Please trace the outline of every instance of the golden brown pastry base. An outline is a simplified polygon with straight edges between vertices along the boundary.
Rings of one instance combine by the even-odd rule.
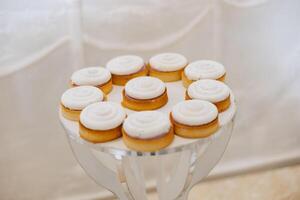
[[[226,99],[219,102],[214,103],[212,104],[216,105],[217,108],[219,113],[224,111],[228,109],[229,108],[231,104],[230,95],[226,98]],[[186,91],[185,99],[188,100],[192,99],[188,94]]]
[[[61,104],[60,103],[61,109],[61,110],[63,117],[69,120],[74,121],[79,121],[79,115],[80,117],[81,110],[72,110],[68,108]]]
[[[112,90],[113,87],[112,82],[112,77],[108,82],[102,85],[98,86],[98,88],[100,88],[103,92],[105,94],[109,94]]]
[[[168,101],[167,88],[164,93],[161,95],[155,98],[149,99],[136,99],[129,96],[125,94],[125,90],[122,91],[123,100],[122,101],[122,105],[127,108],[133,110],[139,111],[150,110],[154,110],[159,108],[165,105]]]
[[[218,81],[225,82],[226,72],[224,75],[217,79]]]
[[[216,132],[219,128],[218,118],[207,124],[196,126],[191,126],[182,124],[177,122],[173,119],[172,114],[170,114],[170,120],[174,127],[174,133],[182,137],[189,138],[202,138],[207,137],[211,135]]]
[[[79,122],[79,133],[81,138],[83,138],[83,139],[93,143],[100,143],[110,141],[118,138],[122,136],[121,127],[123,126],[121,125],[113,129],[107,130],[94,130],[87,128]]]
[[[180,70],[167,72],[155,70],[156,69],[151,68],[151,66],[148,66],[149,70],[149,75],[153,77],[159,78],[161,80],[165,82],[172,82],[176,81],[181,80],[181,74],[183,71],[183,69]]]
[[[174,135],[173,128],[171,127],[169,132],[166,134],[159,137],[148,139],[144,139],[134,138],[130,136],[126,133],[124,129],[122,129],[123,140],[126,146],[131,149],[137,151],[150,152],[157,151],[164,148],[170,144],[173,140],[174,139]]]
[[[112,85],[112,77],[109,81],[103,84],[95,86],[96,87],[100,89],[104,94],[109,94],[111,91],[113,86]],[[79,86],[71,82],[71,87],[74,87]]]
[[[127,75],[120,75],[112,74],[112,83],[116,85],[123,86],[130,80],[137,77],[143,76],[147,76],[148,72],[147,68],[145,67],[144,66],[141,70],[135,73]]]
[[[192,80],[188,79],[189,78],[185,75],[184,70],[181,75],[183,77],[181,78],[182,80],[183,85],[185,88],[189,88],[187,87],[192,83],[196,81]],[[216,80],[220,81],[225,82],[225,78],[226,74],[225,74]]]

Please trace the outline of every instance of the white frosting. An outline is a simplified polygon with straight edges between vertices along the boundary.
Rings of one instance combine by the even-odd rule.
[[[149,99],[157,97],[161,95],[165,92],[166,88],[165,83],[159,79],[154,77],[149,77],[143,76],[145,77],[139,77],[129,80],[125,86],[125,93],[129,96],[133,98],[140,99]]]
[[[187,60],[183,55],[175,53],[162,53],[164,54],[160,54],[153,56],[154,57],[150,58],[149,63],[151,67],[159,71],[166,71],[164,72],[172,71],[176,71],[184,68],[187,64]]]
[[[171,127],[171,124],[167,115],[158,111],[140,111],[142,112],[137,112],[130,115],[125,119],[123,126],[123,128],[129,136],[136,138],[147,139],[154,138],[168,133]]]
[[[218,111],[216,106],[213,104],[207,101],[199,100],[186,100],[188,101],[183,101],[175,105],[172,110],[172,116],[175,121],[186,125],[194,126],[206,124],[211,122],[216,119],[218,115]]]
[[[66,107],[73,110],[81,110],[87,106],[93,103],[98,102],[103,100],[104,98],[103,92],[99,89],[93,86],[79,86],[77,87],[71,88],[64,92],[61,98],[61,103]]]
[[[72,83],[73,83],[80,86],[81,85],[91,85],[95,86],[103,84],[107,82],[111,79],[111,75],[109,71],[106,69],[102,67],[87,67],[89,68],[84,68],[74,72],[71,77],[71,79]]]
[[[80,122],[86,127],[93,130],[107,130],[115,128],[122,124],[126,116],[126,114],[122,107],[118,104],[113,102],[99,102],[90,105],[83,109],[80,115]]]
[[[127,75],[135,73],[139,71],[145,66],[144,61],[141,57],[133,55],[126,55],[122,56],[116,57],[112,59],[107,63],[106,67],[112,74],[121,75]]]
[[[193,99],[207,100],[213,103],[219,102],[226,99],[230,94],[230,90],[228,86],[222,82],[220,81],[208,79],[204,79],[202,80],[196,81],[191,84],[188,88],[187,92],[189,97]]]
[[[207,79],[217,79],[221,77],[225,74],[225,69],[223,65],[217,62],[209,60],[200,60],[190,63],[184,70],[184,72],[188,79],[192,80]]]

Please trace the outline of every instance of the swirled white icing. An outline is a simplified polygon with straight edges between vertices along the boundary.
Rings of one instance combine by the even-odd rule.
[[[216,119],[218,115],[218,111],[216,106],[213,104],[207,101],[201,100],[187,100],[179,103],[174,106],[172,110],[172,116],[175,121],[186,125],[194,126],[206,124],[211,122]]]
[[[222,82],[220,81],[208,79],[202,79],[204,80],[199,80],[194,82],[188,87],[187,92],[189,97],[193,99],[207,100],[213,103],[216,103],[226,99],[230,94],[230,90],[228,86]]]
[[[69,89],[64,92],[61,98],[61,102],[65,107],[70,109],[73,110],[81,110],[87,106],[93,103],[98,102],[103,100],[104,98],[103,92],[99,89],[93,86],[77,86],[79,87],[74,87]]]
[[[112,74],[121,75],[127,75],[135,73],[139,71],[143,68],[145,64],[143,59],[141,57],[133,55],[125,55],[123,56],[119,56],[112,59],[107,63],[106,67]]]
[[[158,111],[140,111],[142,112],[137,112],[130,115],[126,118],[123,124],[123,128],[129,136],[136,138],[147,139],[154,138],[168,133],[171,127],[171,124],[167,115]]]
[[[221,77],[225,74],[225,70],[224,66],[220,63],[214,61],[208,60],[199,60],[188,64],[188,65],[184,70],[184,72],[188,79],[192,80],[207,79],[217,79]]]
[[[163,71],[165,72],[172,71],[176,71],[184,68],[187,64],[187,60],[183,55],[176,53],[163,53],[154,56],[150,58],[149,63],[151,67],[159,71]]]
[[[126,114],[122,107],[118,104],[113,102],[99,102],[90,105],[83,109],[80,115],[80,122],[87,128],[94,130],[107,130],[115,128],[122,124],[126,116]]]
[[[103,84],[107,82],[111,79],[111,75],[109,71],[106,69],[102,67],[87,67],[89,68],[84,68],[74,72],[71,77],[71,79],[72,83],[77,85],[79,86],[84,85],[88,85],[97,86]]]
[[[125,93],[129,96],[133,98],[140,99],[149,99],[157,97],[163,94],[166,89],[165,83],[159,79],[154,77],[150,77],[142,76],[144,77],[139,77],[129,80],[125,86]]]

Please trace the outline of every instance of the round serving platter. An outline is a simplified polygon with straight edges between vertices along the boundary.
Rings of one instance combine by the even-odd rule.
[[[108,142],[95,144],[84,140],[80,137],[79,133],[79,129],[78,122],[71,121],[66,119],[62,116],[61,112],[59,110],[59,115],[60,121],[66,131],[67,135],[73,140],[81,144],[84,144],[99,151],[100,151],[112,154],[116,156],[135,156],[162,155],[170,153],[182,151],[189,148],[194,145],[199,147],[200,146],[203,148],[207,147],[211,141],[217,138],[223,132],[226,127],[233,119],[235,115],[236,111],[236,106],[233,93],[231,91],[231,106],[225,111],[219,114],[219,122],[221,127],[216,133],[211,136],[206,138],[192,139],[185,138],[181,137],[175,135],[174,140],[169,146],[161,150],[153,152],[140,152],[129,149],[126,147],[121,138]],[[169,99],[167,104],[158,110],[167,114],[168,116],[173,106],[177,103],[184,100],[186,90],[183,86],[181,81],[176,81],[178,82],[166,83],[168,96]],[[107,101],[110,101],[120,103],[122,100],[122,94],[123,86],[116,86],[114,85],[111,93],[107,97]],[[124,108],[128,116],[129,115],[137,111],[135,111]]]

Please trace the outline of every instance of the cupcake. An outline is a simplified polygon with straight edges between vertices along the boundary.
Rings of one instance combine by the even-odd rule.
[[[122,136],[121,130],[122,124],[126,116],[125,112],[120,105],[112,102],[99,102],[90,105],[83,109],[80,115],[79,127],[79,131],[80,137],[90,142],[94,143],[98,143],[110,141]]]
[[[230,98],[230,90],[228,86],[222,82],[220,81],[213,80],[207,79],[203,79],[205,80],[200,80],[192,83],[188,88],[186,94],[186,99],[196,99],[209,101],[214,104],[215,104],[218,109],[219,112],[223,112],[229,108],[231,103]]]
[[[130,115],[126,118],[123,124],[122,132],[123,136],[123,140],[126,146],[131,149],[138,151],[142,151],[149,152],[156,151],[166,147],[173,141],[174,136],[173,129],[169,120],[167,116],[159,111],[140,111],[142,112],[137,112]]]
[[[111,72],[112,76],[112,80],[113,84],[122,86],[126,84],[127,82],[133,78],[141,76],[146,76],[147,74],[147,69],[145,66],[144,60],[141,57],[133,55],[126,55],[122,56],[116,57],[112,59],[107,63],[106,68]]]
[[[102,90],[105,94],[108,94],[112,89],[112,81],[110,72],[106,69],[102,67],[87,67],[89,68],[84,68],[74,72],[71,77],[71,82],[72,86],[81,86],[88,85],[97,87]]]
[[[187,64],[187,60],[183,55],[175,53],[164,53],[156,55],[150,58],[148,66],[149,70],[149,75],[160,79],[165,82],[168,82],[177,81],[181,79],[181,74],[184,68]]]
[[[225,69],[223,65],[217,62],[209,60],[201,60],[190,63],[186,68],[185,68],[182,74],[182,78],[183,84],[186,88],[193,82],[202,79],[212,79],[222,81],[224,82],[226,73]]]
[[[170,118],[173,125],[175,134],[183,137],[190,138],[200,138],[207,137],[211,135],[216,132],[219,128],[218,115],[218,111],[215,105],[207,101],[199,100],[186,100],[175,105],[172,110],[170,114]]]
[[[104,100],[104,96],[103,92],[99,89],[93,86],[80,86],[72,88],[71,88],[65,91],[62,96],[60,106],[61,104],[61,111],[64,118],[74,121],[78,121],[79,119],[80,112],[87,106],[93,103],[102,101]]]
[[[145,110],[152,110],[157,109],[163,106],[168,102],[167,89],[165,84],[160,79],[152,77],[148,77],[144,76],[145,77],[141,77],[135,78],[131,80],[126,84],[124,89],[122,93],[123,98],[122,103],[123,106],[132,110],[140,111]]]

